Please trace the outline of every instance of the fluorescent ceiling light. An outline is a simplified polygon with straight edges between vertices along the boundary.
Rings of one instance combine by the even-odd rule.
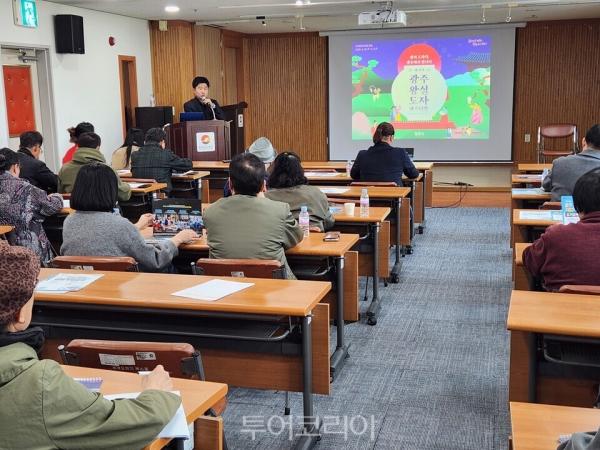
[[[170,5],[165,7],[165,11],[171,13],[175,13],[180,11],[180,9],[178,6],[174,5]]]

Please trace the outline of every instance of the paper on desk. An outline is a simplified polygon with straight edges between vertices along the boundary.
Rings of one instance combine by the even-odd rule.
[[[183,177],[188,175],[192,175],[196,172],[193,170],[188,170],[188,171],[181,173],[174,173],[173,172],[172,177]]]
[[[36,288],[36,292],[63,293],[81,290],[104,275],[102,274],[76,274],[60,273],[39,282]]]
[[[515,195],[538,195],[546,193],[542,188],[513,188],[512,190],[512,194]]]
[[[219,299],[252,286],[255,284],[253,283],[248,283],[236,282],[218,279],[214,279],[206,282],[174,293],[170,295],[208,301],[215,301]]]
[[[70,199],[63,199],[63,208],[70,208]]]
[[[342,194],[348,191],[350,189],[346,188],[326,187],[321,187],[320,189],[323,193],[328,194]]]
[[[163,429],[158,435],[157,438],[171,438],[190,439],[190,434],[185,413],[182,405],[180,405],[172,419]],[[128,399],[134,399],[141,395],[139,391],[134,393],[127,393],[104,395],[105,398],[109,400]],[[180,391],[170,391],[179,396],[180,396]]]
[[[129,174],[130,172],[130,170],[128,169],[119,169],[118,171],[117,169],[117,174],[122,175]]]
[[[519,218],[522,220],[539,220],[558,221],[562,221],[562,215],[561,211],[557,210],[533,210],[529,211],[519,211]]]
[[[344,175],[343,173],[334,171],[330,172],[311,171],[307,171],[303,174],[307,177],[335,177]]]
[[[536,180],[542,180],[542,175],[540,174],[520,174],[516,177],[521,179]]]
[[[133,189],[137,189],[143,187],[141,186],[146,186],[149,184],[147,183],[142,183],[132,182],[128,182],[129,186]]]

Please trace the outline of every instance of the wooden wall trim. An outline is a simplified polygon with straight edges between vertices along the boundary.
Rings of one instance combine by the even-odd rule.
[[[536,162],[536,147],[537,127],[544,124],[557,123],[573,123],[578,125],[580,138],[592,124],[599,123],[598,108],[600,101],[600,54],[596,45],[600,40],[600,19],[553,21],[528,23],[526,27],[517,29],[516,43],[513,131],[513,160],[517,162]],[[524,137],[526,133],[531,134],[531,142],[525,144]]]

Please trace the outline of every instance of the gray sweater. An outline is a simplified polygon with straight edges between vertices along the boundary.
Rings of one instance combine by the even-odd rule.
[[[600,150],[589,148],[580,153],[558,158],[553,161],[552,169],[543,181],[542,186],[545,191],[551,191],[552,195],[551,201],[560,201],[562,196],[572,195],[574,187],[578,179],[584,174],[589,171],[600,167]]]
[[[141,270],[151,272],[159,271],[167,267],[178,253],[178,249],[170,239],[154,244],[147,243],[135,226],[125,218],[111,212],[98,212],[76,211],[65,219],[63,230],[63,243],[61,247],[61,254],[67,256],[129,256],[135,258],[139,265]]]

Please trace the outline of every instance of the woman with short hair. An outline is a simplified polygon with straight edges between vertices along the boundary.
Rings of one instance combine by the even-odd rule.
[[[334,218],[330,211],[326,195],[318,187],[309,185],[304,173],[299,155],[292,152],[285,152],[278,155],[272,163],[268,180],[268,189],[264,196],[272,200],[288,203],[291,211],[297,220],[302,206],[307,206],[311,227],[317,227],[322,231],[329,229],[334,225]]]
[[[64,222],[61,254],[68,256],[132,256],[139,264],[140,270],[150,272],[171,271],[172,260],[178,253],[178,247],[183,243],[187,243],[198,236],[193,230],[182,230],[170,239],[154,243],[147,243],[140,231],[152,224],[152,214],[143,214],[135,225],[113,211],[117,204],[118,181],[113,169],[103,163],[90,163],[82,166],[77,175],[71,196],[71,208],[75,210]]]

